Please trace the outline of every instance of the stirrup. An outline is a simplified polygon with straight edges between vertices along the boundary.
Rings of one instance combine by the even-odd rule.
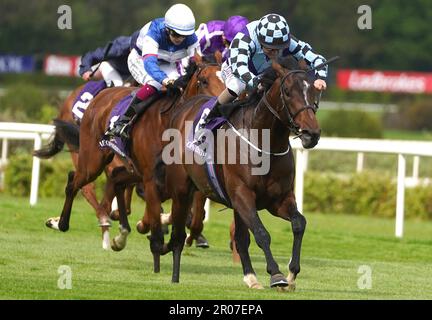
[[[117,137],[124,139],[128,139],[129,137],[128,131],[129,123],[125,123],[123,124],[115,124],[113,128],[108,129],[105,134],[106,136],[114,138]]]

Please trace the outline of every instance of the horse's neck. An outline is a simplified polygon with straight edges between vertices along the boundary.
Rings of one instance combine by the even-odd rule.
[[[249,128],[253,129],[257,129],[263,132],[262,130],[269,129],[270,136],[271,150],[273,152],[279,152],[284,151],[287,149],[289,142],[289,130],[282,123],[269,109],[266,105],[265,98],[268,104],[277,112],[282,108],[282,103],[280,100],[279,85],[275,83],[268,92],[266,92],[255,108],[251,111],[249,121]]]

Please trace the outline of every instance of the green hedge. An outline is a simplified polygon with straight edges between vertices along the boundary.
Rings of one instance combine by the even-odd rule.
[[[380,120],[378,120],[365,111],[357,110],[345,110],[341,109],[339,110],[327,110],[324,118],[320,122],[323,137],[324,136],[353,137],[362,138],[382,138],[383,134],[383,128]]]
[[[392,176],[380,173],[365,171],[361,173],[348,175],[334,174],[324,174],[320,172],[312,171],[306,172],[304,192],[304,212],[318,212],[341,213],[387,217],[394,217],[396,208],[396,184],[395,180]],[[405,217],[409,218],[432,219],[432,186],[424,187],[407,188],[405,192]]]
[[[64,154],[57,158],[41,161],[40,173],[39,196],[42,197],[63,197],[67,179],[68,172],[74,170],[72,162],[68,154]],[[32,157],[28,154],[18,154],[10,157],[5,172],[5,179],[4,192],[14,196],[28,196],[30,193],[31,175],[32,167]],[[101,195],[106,178],[103,173],[97,180],[96,185],[96,190],[99,196]]]
[[[38,86],[36,85],[24,83],[16,83],[15,85],[8,87],[4,95],[0,99],[1,110],[0,113],[0,121],[20,122],[43,123],[49,123],[58,113],[57,107],[54,107],[59,104],[59,99],[56,95],[50,94]]]
[[[336,213],[390,217],[395,217],[396,195],[396,187],[394,175],[379,172],[365,171],[359,174],[322,173],[317,171],[308,171],[305,178],[304,197],[304,212]],[[40,197],[63,197],[67,178],[67,173],[73,169],[72,162],[66,153],[60,157],[47,161],[41,161],[41,167],[39,193]],[[5,192],[14,196],[28,196],[30,192],[31,168],[31,157],[27,153],[11,157],[5,173]],[[409,218],[432,219],[432,186],[409,188],[405,190],[405,216]],[[102,174],[97,181],[97,193],[100,198],[106,177]]]

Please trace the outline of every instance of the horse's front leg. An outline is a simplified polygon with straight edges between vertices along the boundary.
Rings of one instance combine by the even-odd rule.
[[[126,246],[127,238],[131,230],[128,220],[127,216],[125,199],[124,194],[125,189],[134,178],[134,177],[130,175],[124,167],[118,167],[113,170],[112,178],[108,178],[107,185],[113,185],[118,204],[120,227],[119,225],[120,234],[113,239],[111,248],[116,251],[120,251]]]
[[[295,290],[295,280],[297,276],[300,271],[300,257],[301,251],[302,241],[306,226],[306,218],[298,211],[295,199],[294,193],[290,193],[281,204],[282,205],[277,206],[269,211],[274,215],[282,218],[291,222],[293,235],[293,239],[292,256],[289,265],[289,273],[287,278],[288,284],[288,289],[292,291]]]
[[[248,250],[249,250],[250,240],[249,230],[243,221],[238,212],[234,210],[234,221],[231,226],[235,227],[234,237],[236,241],[233,241],[233,247],[235,246],[242,264],[243,272],[244,276],[243,281],[247,284],[249,288],[258,289],[262,289],[263,287],[258,281],[255,272],[253,268]]]
[[[257,213],[255,205],[255,193],[246,186],[244,185],[239,186],[237,182],[237,187],[229,193],[234,208],[239,214],[242,220],[245,224],[252,232],[255,238],[256,243],[264,252],[267,264],[267,272],[271,275],[270,286],[273,287],[284,287],[288,285],[288,283],[285,277],[280,271],[279,267],[272,254],[270,248],[271,239],[269,233],[265,228]]]

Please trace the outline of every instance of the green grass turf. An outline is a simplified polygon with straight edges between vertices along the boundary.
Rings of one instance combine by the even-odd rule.
[[[121,252],[105,251],[101,249],[101,237],[95,216],[90,206],[81,199],[77,199],[73,208],[70,231],[63,233],[45,228],[44,223],[46,218],[59,215],[64,199],[40,199],[36,207],[29,207],[27,198],[14,198],[0,195],[0,299],[225,299],[280,299],[284,300],[303,299],[432,299],[432,222],[406,220],[404,239],[394,238],[394,219],[388,219],[328,214],[305,214],[308,222],[303,244],[301,270],[297,280],[297,289],[294,293],[282,292],[269,288],[269,276],[266,272],[265,260],[262,252],[253,241],[250,249],[252,261],[259,281],[265,286],[265,290],[250,290],[244,284],[241,266],[232,262],[229,246],[229,225],[233,216],[229,210],[218,212],[219,206],[213,206],[209,222],[205,224],[205,234],[210,244],[210,249],[187,248],[183,251],[180,284],[171,284],[172,253],[161,258],[161,272],[157,275],[152,273],[152,261],[147,238],[135,231],[134,226],[143,212],[144,204],[135,199],[130,220],[133,231],[129,238],[127,248]],[[287,264],[291,255],[292,237],[290,224],[263,211],[261,217],[272,237],[272,251],[283,273],[287,273]],[[57,269],[62,265],[68,265],[72,271],[72,290],[58,289],[59,274]],[[362,265],[370,266],[372,273],[372,289],[360,289],[357,284],[361,275],[357,272]],[[117,222],[111,230],[111,236],[117,233]],[[169,202],[163,205],[169,209]]]

